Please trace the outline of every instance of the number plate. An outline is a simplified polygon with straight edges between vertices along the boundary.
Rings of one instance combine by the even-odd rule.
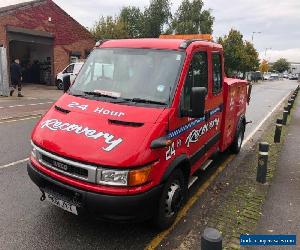
[[[67,211],[76,215],[78,215],[77,208],[77,207],[73,205],[68,202],[61,200],[50,194],[46,193],[45,192],[46,200],[55,205]]]

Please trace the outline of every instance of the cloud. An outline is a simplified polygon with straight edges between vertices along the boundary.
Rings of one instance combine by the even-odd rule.
[[[260,54],[260,59],[266,59],[271,62],[275,62],[277,60],[281,58],[285,58],[286,59],[290,62],[299,62],[300,48],[290,48],[292,49],[280,50],[267,50],[267,53],[264,52],[266,51],[262,51]]]
[[[204,0],[205,8],[211,8],[212,12],[215,17],[214,32],[215,37],[226,35],[232,26],[241,31],[245,39],[250,40],[254,31],[260,31],[263,33],[254,35],[254,44],[257,50],[264,53],[265,48],[273,47],[272,51],[267,53],[275,57],[280,54],[282,57],[291,58],[295,61],[300,62],[300,55],[299,51],[300,45],[300,31],[299,27],[300,21],[300,0],[288,0],[284,1],[272,0],[263,1],[259,0]],[[53,0],[55,2],[86,27],[91,27],[98,18],[103,15],[114,15],[118,14],[121,8],[128,5],[137,6],[142,9],[149,4],[149,0],[110,0],[106,1],[102,0]],[[24,2],[24,0],[0,0],[0,6]],[[171,0],[172,4],[172,12],[176,10],[182,0]]]

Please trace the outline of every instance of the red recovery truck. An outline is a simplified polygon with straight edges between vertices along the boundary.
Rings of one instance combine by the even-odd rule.
[[[74,83],[70,86],[68,81],[63,82],[67,91],[38,122],[32,133],[32,150],[27,170],[30,177],[42,192],[41,200],[46,199],[61,208],[75,214],[87,213],[104,219],[123,220],[153,220],[161,229],[170,226],[174,221],[187,196],[189,179],[204,171],[214,153],[225,151],[228,147],[235,153],[240,152],[246,125],[247,81],[226,78],[224,72],[224,60],[222,46],[212,42],[200,40],[170,39],[130,39],[128,40],[110,40],[97,44],[82,68]]]

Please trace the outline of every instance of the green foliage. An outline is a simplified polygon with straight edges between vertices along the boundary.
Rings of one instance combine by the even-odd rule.
[[[243,63],[241,66],[241,70],[243,73],[251,71],[255,71],[258,70],[259,66],[259,54],[255,48],[254,49],[253,43],[249,42],[250,41],[245,41],[244,44]]]
[[[149,7],[145,9],[144,14],[144,37],[151,37],[155,38],[160,36],[159,35],[163,33],[164,26],[169,25],[169,20],[170,20],[172,16],[171,12],[171,8],[169,0],[151,0],[150,3]]]
[[[275,62],[272,66],[272,70],[277,71],[281,73],[285,71],[288,71],[290,68],[290,64],[286,59],[282,58],[281,58]]]
[[[248,71],[256,71],[259,66],[259,55],[252,43],[243,40],[243,35],[238,30],[231,29],[228,35],[218,38],[218,42],[223,45],[224,50],[225,66],[225,71],[228,76],[232,76],[234,73],[241,72],[244,74]]]
[[[121,19],[117,17],[113,18],[112,16],[103,17],[103,15],[94,25],[90,31],[97,41],[98,40],[109,39],[113,39],[128,38],[128,34],[126,28],[125,23],[120,20]]]
[[[156,38],[160,36],[160,34],[170,34],[174,33],[187,34],[211,34],[213,30],[214,17],[211,14],[211,10],[202,10],[203,6],[203,0],[182,0],[182,2],[175,14],[174,19],[172,17],[170,0],[150,0],[149,6],[142,10],[137,7],[131,6],[126,6],[121,9],[120,13],[116,17],[108,16],[99,18],[91,29],[91,32],[97,40],[104,39],[132,38],[151,37]]]
[[[134,7],[128,6],[130,7],[124,7],[121,9],[120,16],[120,20],[125,24],[125,28],[129,38],[136,38],[143,37],[144,33],[144,15],[138,7]]]
[[[174,18],[172,22],[172,27],[173,31],[177,34],[200,34],[198,33],[207,34],[211,34],[213,30],[212,29],[214,18],[211,14],[211,10],[202,10],[204,4],[202,0],[183,0],[181,4],[175,14]]]
[[[202,14],[201,12],[200,23],[200,29],[202,34],[212,34],[213,32],[213,26],[215,19],[212,15],[211,12],[213,11],[210,9],[206,10],[203,10]]]

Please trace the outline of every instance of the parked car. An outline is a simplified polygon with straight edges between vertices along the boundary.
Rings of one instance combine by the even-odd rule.
[[[67,75],[70,75],[70,81],[73,82],[78,74],[84,63],[85,62],[75,62],[77,63],[72,63],[67,66],[63,71],[57,74],[56,79],[56,85],[59,90],[63,90],[63,77]]]
[[[279,74],[275,73],[272,73],[270,76],[269,80],[279,80]]]
[[[270,80],[271,74],[264,74],[263,76],[263,80]]]
[[[289,80],[298,80],[298,78],[296,74],[290,74],[288,77]]]
[[[233,153],[239,153],[242,144],[246,127],[246,106],[250,99],[247,81],[225,77],[222,46],[218,44],[199,40],[129,39],[106,41],[95,47],[70,88],[41,119],[35,127],[32,136],[32,151],[28,165],[28,173],[33,182],[39,187],[42,193],[41,200],[46,200],[71,213],[78,215],[86,213],[111,220],[147,220],[151,218],[161,230],[171,226],[188,196],[188,185],[213,162],[211,158],[216,152],[223,152],[230,148]],[[65,90],[70,86],[67,76],[64,80]]]

